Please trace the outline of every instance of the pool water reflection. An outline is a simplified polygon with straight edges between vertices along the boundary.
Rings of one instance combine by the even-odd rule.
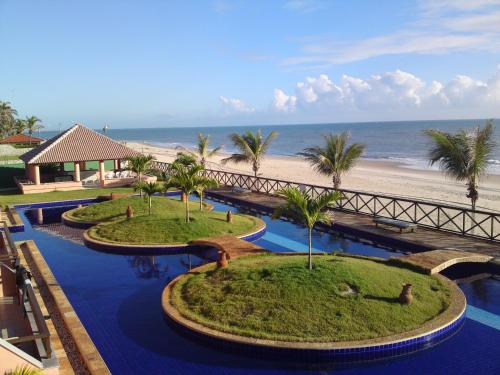
[[[162,313],[160,297],[164,286],[178,275],[209,260],[210,254],[182,254],[155,256],[141,255],[126,256],[102,253],[86,248],[78,239],[78,233],[66,232],[60,221],[60,214],[76,205],[53,208],[19,210],[26,225],[25,232],[13,234],[16,240],[33,239],[42,252],[79,316],[112,372],[116,374],[282,374],[292,372],[296,374],[322,373],[371,374],[403,373],[407,374],[478,373],[500,373],[500,330],[468,318],[462,330],[453,337],[434,348],[388,361],[353,365],[308,365],[271,361],[225,353],[200,344],[177,333],[166,322]],[[266,235],[255,243],[274,251],[306,250],[307,230],[287,221],[272,221],[268,216],[261,216],[268,226]],[[387,258],[401,254],[341,237],[334,234],[315,231],[312,243],[316,249],[324,251],[339,251]],[[500,315],[500,282],[492,277],[461,285],[470,303],[494,316]],[[218,211],[236,208],[210,201]]]

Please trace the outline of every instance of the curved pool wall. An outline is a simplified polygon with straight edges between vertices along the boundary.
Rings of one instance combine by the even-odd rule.
[[[101,222],[81,222],[76,220],[72,220],[63,216],[62,217],[62,221],[65,225],[76,228],[81,229],[88,229],[100,223]],[[69,204],[84,204],[99,203],[104,201],[98,198],[94,198],[92,199],[87,199],[68,201],[50,202],[42,203],[45,205],[39,207],[53,207],[50,203],[60,204],[66,202]],[[166,192],[162,194],[158,193],[154,195],[156,196],[174,197],[179,196],[180,198],[181,193],[177,191],[173,191],[169,192]],[[27,208],[22,206],[31,206],[31,208],[39,208],[32,205],[19,205],[21,206],[16,205],[16,207]],[[130,196],[139,196],[137,193]],[[83,203],[76,203],[81,202]]]
[[[351,362],[379,360],[403,355],[429,348],[442,342],[459,331],[463,325],[465,319],[466,301],[464,294],[453,282],[441,275],[433,276],[438,278],[450,288],[451,302],[447,309],[420,327],[410,331],[377,338],[354,341],[323,343],[287,342],[253,338],[220,331],[205,326],[184,317],[171,302],[171,291],[175,284],[186,275],[182,274],[170,282],[165,288],[162,294],[162,306],[168,322],[180,332],[194,339],[204,342],[217,348],[236,353],[283,360],[314,363],[319,361],[332,363],[341,362]],[[207,272],[207,265],[193,269],[190,273]]]
[[[230,353],[246,355],[250,357],[306,363],[312,363],[323,362],[331,364],[336,363],[344,363],[375,361],[388,359],[413,353],[436,346],[456,334],[462,327],[466,318],[465,310],[457,320],[439,330],[413,339],[391,343],[371,346],[365,346],[324,350],[308,349],[296,349],[245,344],[238,342],[223,340],[187,328],[183,325],[167,316],[165,318],[168,324],[181,334],[192,340],[196,340],[214,348],[218,350],[223,350]]]
[[[487,374],[500,373],[500,361],[498,345],[500,341],[500,280],[492,277],[461,285],[469,304],[462,329],[434,348],[391,359],[366,363],[331,364],[326,362],[305,364],[284,360],[269,360],[262,356],[247,356],[216,348],[186,337],[167,323],[158,299],[168,282],[189,269],[202,264],[206,261],[197,254],[176,254],[156,256],[124,256],[94,251],[53,231],[53,227],[64,227],[54,214],[54,224],[37,225],[29,205],[18,211],[25,224],[25,233],[13,233],[14,240],[34,239],[36,243],[95,344],[113,373],[124,375],[149,374],[178,374],[203,375],[207,374],[264,375],[311,375],[324,374],[339,375],[377,374]],[[267,225],[267,233],[255,243],[276,252],[303,251],[307,250],[307,230],[291,222],[275,220],[262,216]],[[313,234],[313,246],[318,249],[340,249],[347,253],[388,258],[402,253],[341,237],[334,234],[315,230]],[[211,201],[217,210],[236,210],[246,213],[246,208]],[[45,217],[49,216],[53,208],[45,208]]]
[[[206,249],[206,246],[201,246],[188,244],[170,245],[132,245],[118,244],[101,241],[91,238],[85,231],[83,235],[85,245],[94,250],[124,255],[135,255],[139,254],[144,255],[162,255],[174,253],[192,252],[194,251]],[[266,225],[263,226],[256,231],[237,237],[244,240],[253,242],[261,238],[266,233]]]

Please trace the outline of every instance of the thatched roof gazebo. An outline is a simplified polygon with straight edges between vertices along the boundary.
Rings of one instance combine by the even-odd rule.
[[[115,173],[121,171],[121,160],[141,154],[129,148],[121,143],[82,125],[77,124],[19,157],[26,165],[26,180],[17,182],[23,193],[59,190],[70,190],[82,188],[86,185],[111,186],[122,186],[133,182],[133,175]],[[54,174],[44,179],[40,171],[43,165],[59,166],[59,173],[53,177]],[[114,162],[114,171],[107,176],[104,163],[109,160]],[[97,172],[87,167],[88,162],[98,162]],[[65,166],[68,162],[73,164],[73,171],[65,171]]]

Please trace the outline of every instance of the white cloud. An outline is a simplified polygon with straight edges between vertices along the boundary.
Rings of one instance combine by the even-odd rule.
[[[470,11],[482,9],[496,5],[500,5],[500,0],[424,0],[420,1],[420,5],[421,9],[425,12],[436,13],[442,13],[443,11],[452,10]]]
[[[462,17],[455,17],[444,19],[445,26],[451,30],[463,32],[473,32],[496,33],[500,33],[500,11],[491,12],[491,13],[475,15],[470,15]]]
[[[219,98],[222,104],[224,112],[227,114],[238,113],[248,113],[255,112],[255,109],[250,107],[245,104],[242,100],[234,98],[229,98],[222,96],[219,97]]]
[[[272,106],[276,111],[281,112],[289,113],[291,112],[295,112],[296,108],[297,96],[289,96],[285,94],[283,90],[279,89],[274,89],[274,97]]]
[[[302,40],[301,53],[281,60],[283,65],[300,65],[316,69],[318,65],[326,66],[336,64],[341,64],[368,59],[379,56],[397,54],[442,54],[466,51],[476,51],[496,53],[500,51],[500,0],[480,0],[475,2],[465,1],[425,1],[420,4],[421,13],[417,14],[416,21],[392,33],[377,35],[362,39],[348,40],[340,40],[331,36],[314,36]]]
[[[381,114],[385,113],[389,118],[395,115],[405,118],[419,112],[422,118],[442,117],[449,117],[455,114],[469,115],[475,117],[490,117],[500,115],[500,64],[495,74],[485,82],[463,75],[457,75],[453,80],[444,84],[438,81],[432,81],[428,83],[413,74],[399,70],[371,76],[365,79],[346,75],[342,76],[338,84],[334,83],[327,75],[322,74],[315,78],[311,77],[306,78],[304,82],[297,82],[293,94],[288,94],[281,89],[275,89],[272,107],[276,112],[285,113],[310,113],[334,116],[356,114],[351,120],[359,120],[359,114],[365,114],[367,119],[374,113]]]

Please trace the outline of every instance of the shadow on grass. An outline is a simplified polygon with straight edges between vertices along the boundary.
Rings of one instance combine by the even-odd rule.
[[[367,299],[372,300],[381,301],[389,303],[398,303],[399,305],[399,297],[388,297],[380,296],[368,295],[364,295],[364,298]]]
[[[16,185],[14,181],[15,176],[20,177],[24,176],[25,170],[23,164],[11,164],[9,165],[0,165],[0,188],[4,189],[9,188],[16,188]]]

